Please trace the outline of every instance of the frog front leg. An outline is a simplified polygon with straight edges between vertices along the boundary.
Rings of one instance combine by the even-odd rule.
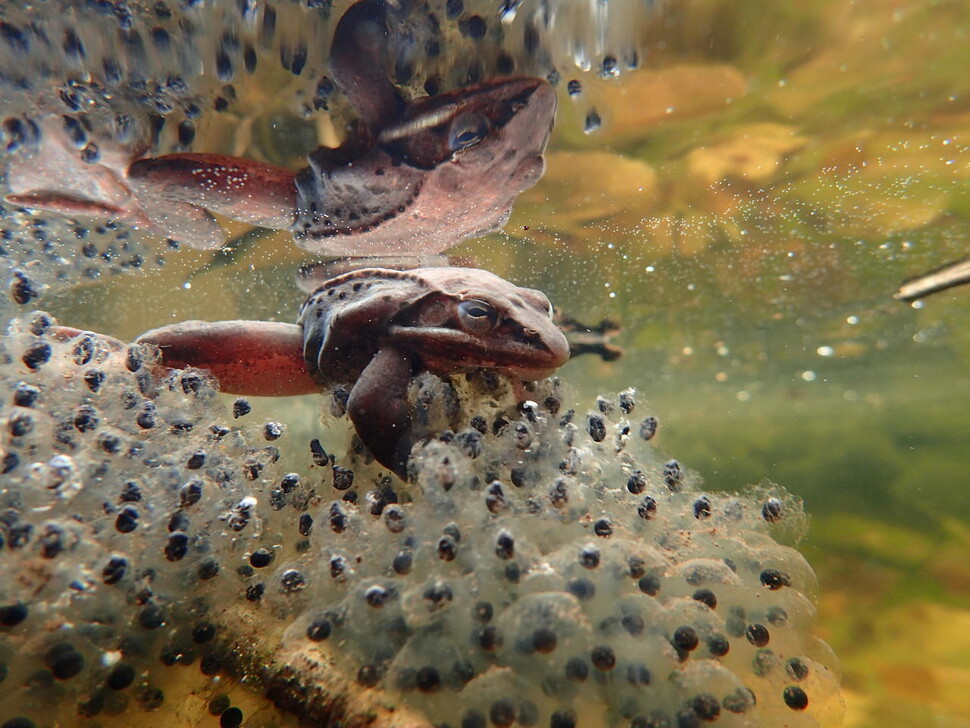
[[[415,357],[403,350],[390,346],[384,346],[364,369],[351,390],[347,407],[350,418],[360,439],[377,461],[390,469],[403,479],[407,480],[407,462],[414,443],[411,418],[407,401],[407,389],[415,367]]]

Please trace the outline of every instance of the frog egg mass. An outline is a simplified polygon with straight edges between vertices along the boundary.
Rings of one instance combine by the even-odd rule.
[[[494,726],[797,726],[835,725],[841,711],[835,659],[812,632],[816,583],[809,565],[790,545],[806,526],[799,499],[765,484],[737,496],[704,490],[696,476],[653,450],[654,420],[631,392],[601,397],[589,412],[572,406],[561,382],[546,380],[519,406],[502,380],[478,375],[416,378],[409,394],[422,439],[410,463],[408,484],[391,477],[356,447],[328,448],[325,439],[297,443],[280,423],[257,421],[240,400],[221,400],[210,377],[197,370],[156,374],[150,348],[122,348],[91,333],[65,338],[48,315],[38,312],[14,319],[4,339],[2,393],[3,488],[0,492],[0,699],[5,725],[43,725],[216,704],[230,675],[271,700],[245,719],[260,725],[279,721],[279,708],[315,725]],[[223,726],[239,720],[238,694],[214,706]]]

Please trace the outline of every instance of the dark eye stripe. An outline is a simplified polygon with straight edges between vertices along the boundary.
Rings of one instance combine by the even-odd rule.
[[[460,151],[481,143],[487,136],[489,132],[489,125],[487,120],[483,115],[473,112],[468,112],[458,117],[454,122],[449,132],[448,144],[452,151]]]

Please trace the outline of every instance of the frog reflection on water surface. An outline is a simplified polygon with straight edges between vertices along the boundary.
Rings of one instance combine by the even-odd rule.
[[[281,167],[226,155],[189,153],[138,159],[147,149],[147,142],[124,153],[104,149],[100,163],[87,165],[66,138],[59,118],[45,124],[39,154],[15,159],[10,165],[8,202],[69,215],[104,217],[130,222],[194,247],[215,249],[225,243],[226,235],[209,211],[265,227],[292,230],[299,246],[316,253],[351,255],[392,255],[442,252],[467,238],[492,232],[505,224],[516,196],[536,183],[544,169],[543,153],[555,118],[556,93],[545,79],[522,77],[498,79],[448,93],[405,101],[387,75],[388,6],[377,0],[363,0],[351,6],[338,22],[330,54],[330,75],[360,115],[356,130],[339,149],[320,148],[310,154],[308,167],[296,173]]]

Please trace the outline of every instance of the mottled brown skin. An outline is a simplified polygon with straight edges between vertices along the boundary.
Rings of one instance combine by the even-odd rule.
[[[505,225],[516,196],[536,183],[544,169],[543,155],[554,121],[557,96],[549,83],[540,78],[505,78],[435,96],[405,101],[387,76],[387,4],[379,0],[363,0],[349,7],[337,25],[330,55],[331,75],[360,115],[356,131],[339,150],[321,148],[308,155],[309,166],[296,173],[279,166],[225,155],[190,153],[139,159],[148,144],[105,151],[101,163],[85,165],[65,138],[59,118],[47,125],[38,156],[14,160],[8,173],[9,202],[62,214],[116,218],[201,249],[223,246],[227,237],[210,212],[264,227],[292,230],[298,245],[315,253],[354,255],[422,254],[446,250],[464,239],[493,231]]]
[[[441,375],[478,369],[496,370],[527,381],[548,376],[569,358],[569,344],[553,322],[550,302],[541,292],[516,286],[489,272],[476,269],[441,267],[401,271],[374,268],[355,271],[324,282],[304,303],[297,325],[254,321],[185,322],[146,332],[137,342],[159,347],[162,365],[175,368],[196,367],[212,371],[224,392],[252,395],[302,394],[341,384],[351,384],[348,412],[359,436],[378,461],[404,478],[413,439],[406,392],[412,375],[422,370]]]

